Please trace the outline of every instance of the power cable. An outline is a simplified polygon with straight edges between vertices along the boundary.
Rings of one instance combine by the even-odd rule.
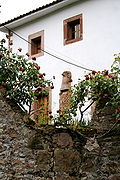
[[[74,63],[78,63],[79,62],[74,59],[62,53],[55,50],[54,50],[46,45],[47,52],[48,51],[52,51],[54,53],[59,54],[57,55],[64,57],[62,58],[66,58],[73,61]],[[80,62],[80,66],[84,67],[85,65]],[[86,68],[87,68],[87,67],[86,66]],[[89,69],[89,68],[88,67],[88,69]]]
[[[78,65],[74,63],[70,62],[66,60],[51,53],[47,51],[42,49],[41,47],[40,50],[49,55],[64,62],[77,67],[88,71],[93,71],[91,69]],[[29,45],[30,43],[33,47],[33,44],[18,34],[12,30],[7,27],[8,26],[3,25],[6,29],[10,31],[21,39],[28,43]]]

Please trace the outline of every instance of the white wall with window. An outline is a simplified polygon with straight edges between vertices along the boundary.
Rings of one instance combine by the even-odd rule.
[[[88,72],[84,69],[82,69],[64,62],[61,60],[51,56],[49,53],[53,54],[58,57],[62,58],[66,60],[90,69],[99,70],[109,69],[114,59],[113,54],[119,53],[120,49],[120,35],[119,37],[120,27],[119,21],[120,13],[120,1],[118,0],[87,0],[79,1],[67,7],[58,10],[53,13],[46,15],[27,24],[21,26],[13,30],[28,41],[28,37],[33,34],[44,30],[44,55],[38,57],[36,61],[41,67],[41,71],[46,73],[46,79],[52,79],[55,87],[52,91],[53,95],[52,100],[53,113],[59,108],[59,94],[62,78],[61,73],[66,70],[71,71],[72,75],[73,83],[77,83],[78,78],[80,78]],[[82,40],[78,41],[64,45],[64,20],[82,14]],[[27,54],[29,45],[24,41],[15,35],[13,37],[13,50],[15,53],[20,46],[23,50],[22,53]],[[69,22],[69,26],[73,26]],[[55,75],[55,79],[51,78]]]

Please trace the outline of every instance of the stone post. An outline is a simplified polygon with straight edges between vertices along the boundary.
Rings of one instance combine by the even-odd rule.
[[[62,76],[62,82],[60,92],[59,107],[60,112],[63,113],[65,112],[65,109],[69,109],[70,108],[70,104],[71,92],[68,90],[71,88],[72,76],[71,72],[69,71],[64,71],[62,74],[63,78]]]

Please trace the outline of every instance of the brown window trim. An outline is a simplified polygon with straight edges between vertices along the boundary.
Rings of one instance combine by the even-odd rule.
[[[64,20],[63,24],[64,22],[64,45],[70,44],[78,41],[83,40],[83,16],[84,15],[81,14],[77,15],[73,17],[69,18],[65,20]],[[79,37],[73,38],[75,39],[70,39],[68,38],[70,34],[69,30],[68,32],[70,22],[71,24],[75,22],[76,21],[78,21],[80,25],[80,33]],[[77,35],[78,37],[78,34]]]
[[[37,32],[28,36],[28,41],[30,42],[28,46],[28,52],[30,56],[30,60],[32,56],[39,57],[44,55],[44,51],[43,52],[42,49],[43,51],[44,49],[44,30]],[[34,54],[32,54],[32,40],[39,38],[40,36],[41,40],[41,47],[42,50],[41,50],[41,52]]]

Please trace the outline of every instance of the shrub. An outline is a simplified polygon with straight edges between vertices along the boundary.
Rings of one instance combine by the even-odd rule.
[[[45,80],[45,73],[40,73],[40,67],[34,60],[36,59],[32,58],[34,59],[31,62],[27,60],[28,53],[26,57],[25,56],[9,52],[7,48],[4,47],[5,40],[3,38],[0,42],[0,86],[4,87],[6,91],[5,92],[5,96],[10,99],[14,100],[17,104],[23,107],[24,107],[24,105],[30,106],[29,107],[30,110],[32,101],[34,101],[36,97],[35,91],[39,86],[39,92],[44,94],[45,92],[44,93],[43,89],[49,86],[51,86],[52,82],[48,80]],[[18,51],[21,52],[22,50],[23,49],[19,48]]]
[[[100,71],[96,72],[94,69],[91,73],[87,74],[83,80],[79,80],[78,84],[74,85],[74,86],[71,91],[72,91],[71,106],[70,113],[74,116],[76,116],[77,109],[79,109],[81,114],[81,120],[82,122],[83,114],[94,102],[101,108],[105,106],[111,106],[115,109],[116,117],[118,120],[120,117],[120,57],[119,55],[115,55],[115,60],[111,68],[110,72],[107,70],[105,70],[101,72]],[[83,110],[82,109],[89,100],[90,104],[90,105]]]

